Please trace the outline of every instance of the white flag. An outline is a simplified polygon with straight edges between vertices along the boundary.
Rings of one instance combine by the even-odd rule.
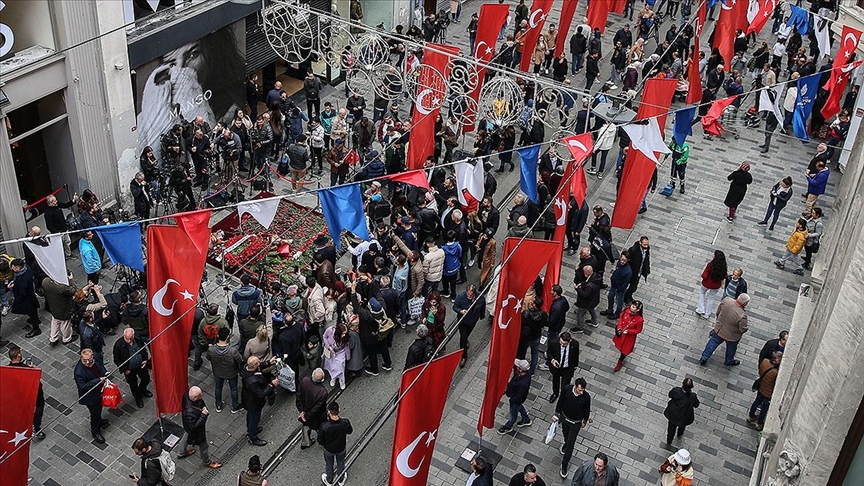
[[[633,147],[638,150],[655,163],[659,163],[655,153],[656,152],[667,154],[671,153],[671,151],[664,142],[656,118],[650,118],[647,124],[629,124],[623,125],[623,128],[629,136]]]
[[[485,184],[485,177],[483,163],[479,160],[475,160],[473,165],[469,162],[458,162],[454,167],[456,177],[458,201],[465,206],[471,206],[473,202],[466,199],[465,194],[468,194],[479,203],[484,198]]]
[[[830,43],[831,31],[830,26],[831,22],[826,18],[818,18],[815,23],[814,29],[818,47],[819,49],[819,59],[830,55]]]
[[[59,235],[50,236],[35,238],[29,241],[25,241],[25,245],[30,249],[39,265],[46,274],[53,280],[59,283],[68,285],[68,280],[67,271],[62,243],[62,237]]]
[[[760,91],[759,108],[759,112],[767,111],[773,113],[779,122],[783,121],[785,117],[781,108],[782,104],[782,84],[778,84],[773,86],[764,88]]]
[[[270,199],[247,201],[239,203],[237,207],[238,215],[241,220],[244,213],[248,213],[254,217],[258,223],[262,225],[265,229],[269,228],[275,216],[280,200],[279,198],[274,198]]]
[[[761,10],[761,6],[759,4],[759,0],[749,0],[747,15],[747,19],[748,23],[752,24],[754,20]]]

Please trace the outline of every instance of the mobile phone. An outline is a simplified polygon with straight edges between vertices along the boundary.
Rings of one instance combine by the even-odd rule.
[[[131,474],[127,476],[131,479],[135,479],[136,477],[136,475],[132,474]]]

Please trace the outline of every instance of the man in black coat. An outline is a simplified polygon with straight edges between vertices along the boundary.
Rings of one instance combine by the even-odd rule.
[[[327,407],[327,420],[321,424],[317,437],[317,442],[323,446],[325,462],[325,472],[321,479],[327,484],[344,483],[345,479],[343,475],[345,465],[346,443],[347,436],[353,432],[353,428],[349,420],[340,417],[340,408],[337,402],[333,401]]]
[[[161,443],[157,440],[148,441],[142,437],[135,440],[132,447],[135,454],[141,457],[141,477],[133,474],[130,478],[139,486],[167,486],[167,482],[163,481],[161,465],[159,458],[163,450]]]
[[[153,393],[146,389],[150,381],[149,371],[146,366],[149,358],[145,343],[139,338],[135,336],[135,332],[131,327],[124,330],[122,338],[117,340],[113,347],[113,360],[123,374],[129,386],[138,408],[143,408],[143,397],[152,397]]]
[[[102,399],[101,394],[102,386],[107,378],[105,368],[102,362],[94,359],[93,351],[85,348],[80,353],[80,360],[76,365],[74,371],[74,377],[79,397],[78,402],[87,407],[90,417],[90,428],[94,441],[98,444],[104,444],[105,440],[101,433],[101,429],[109,425],[108,419],[102,419]]]
[[[629,262],[632,272],[631,282],[625,294],[624,299],[625,304],[628,305],[633,299],[633,295],[638,287],[640,277],[646,280],[650,272],[650,249],[649,238],[646,236],[641,236],[639,241],[633,244],[628,252]]]
[[[43,388],[41,380],[40,380],[34,414],[33,425],[33,437],[41,439],[44,439],[45,435],[41,428],[45,402]],[[13,345],[9,349],[8,354],[10,361],[9,366],[16,367],[33,368],[32,364],[24,363],[22,355],[21,348],[17,346]]]
[[[320,254],[325,260],[329,260],[335,268],[337,257],[336,259],[336,254],[335,247],[329,244],[329,240],[324,236],[322,235],[317,237],[314,241],[315,250],[314,254],[318,255]]]
[[[274,379],[268,382],[260,370],[260,359],[255,356],[250,356],[244,369],[244,373],[242,393],[242,403],[247,412],[246,421],[248,441],[253,445],[263,446],[268,443],[264,440],[257,437],[261,430],[259,426],[262,411],[268,398],[275,395],[275,388],[279,383],[278,379]]]
[[[296,404],[299,414],[298,419],[302,424],[301,449],[307,449],[313,445],[309,431],[313,430],[317,433],[322,423],[327,420],[327,391],[323,384],[325,377],[324,371],[320,368],[316,368],[311,375],[303,378],[299,383]]]
[[[552,300],[549,311],[548,332],[547,336],[551,339],[560,334],[566,324],[566,315],[570,308],[569,302],[563,295],[563,290],[560,285],[556,284],[551,287]]]
[[[64,233],[69,230],[65,215],[64,216],[63,209],[69,208],[75,205],[78,200],[77,194],[73,194],[71,200],[65,203],[59,203],[54,195],[47,196],[46,200],[47,208],[44,213],[45,219],[45,226],[49,234],[58,233]],[[71,237],[67,234],[63,234],[61,238],[64,250],[64,255],[66,259],[72,258],[71,247]]]
[[[12,313],[22,315],[28,315],[27,323],[31,324],[31,329],[25,336],[25,338],[32,338],[41,334],[41,321],[38,315],[39,303],[36,294],[34,284],[34,272],[22,259],[16,258],[10,263],[10,267],[15,276],[12,282],[8,284],[7,288],[12,294],[14,299],[10,309]]]
[[[567,386],[558,401],[552,420],[559,423],[562,427],[564,442],[561,451],[563,455],[561,471],[561,476],[566,478],[570,459],[571,459],[575,442],[581,429],[587,427],[590,422],[591,406],[591,399],[586,390],[587,384],[583,378],[577,378],[573,386]]]
[[[507,422],[498,429],[498,433],[502,435],[511,432],[514,424],[518,427],[524,427],[529,426],[533,423],[524,406],[526,400],[530,389],[531,379],[531,373],[529,373],[529,363],[523,359],[516,359],[514,363],[514,374],[508,383],[504,394],[509,398],[509,418]],[[517,421],[518,416],[521,416],[521,420]]]
[[[549,317],[547,313],[542,310],[543,304],[542,298],[538,295],[535,299],[531,307],[523,311],[521,317],[521,331],[517,351],[517,358],[521,359],[525,359],[529,346],[532,353],[530,369],[530,374],[533,375],[536,369],[539,358],[539,347],[543,327],[547,326],[549,321]]]
[[[470,346],[468,339],[476,324],[483,315],[485,304],[484,298],[480,295],[478,303],[478,293],[475,284],[469,284],[464,291],[455,297],[453,309],[456,314],[459,321],[460,343],[460,348],[464,351],[459,366],[463,368],[466,363],[468,355],[468,350]]]
[[[130,183],[130,191],[132,195],[135,215],[142,219],[148,219],[150,214],[150,210],[152,206],[152,202],[150,196],[150,183],[146,181],[143,173],[140,171]]]
[[[583,201],[580,207],[575,198],[571,197],[569,203],[567,220],[566,225],[566,230],[568,255],[575,255],[578,250],[581,239],[581,232],[584,228],[586,224],[588,216],[588,208],[587,201]]]
[[[769,359],[774,351],[784,352],[788,336],[788,331],[785,330],[780,332],[778,339],[768,340],[763,346],[759,354],[759,359],[758,363],[762,363],[765,359]]]
[[[584,267],[589,266],[593,268],[597,266],[597,260],[595,256],[591,254],[591,251],[589,247],[584,247],[579,250],[580,259],[575,272],[573,283],[578,285],[586,281],[587,277],[584,272]]]
[[[483,232],[490,237],[494,237],[495,233],[496,233],[500,223],[500,212],[493,204],[493,200],[491,196],[485,196],[481,202],[479,215],[483,224]]]
[[[592,241],[601,227],[611,228],[611,220],[608,214],[605,213],[603,207],[597,204],[592,210],[593,218],[591,225],[589,227],[589,242]]]
[[[582,269],[585,281],[574,286],[577,293],[576,310],[577,323],[573,330],[576,333],[584,333],[585,312],[591,316],[590,325],[595,328],[599,326],[595,309],[599,304],[602,281],[599,274],[595,273],[592,266],[586,265]]]
[[[552,393],[547,400],[553,404],[557,399],[562,385],[569,385],[579,361],[579,344],[577,340],[573,339],[570,333],[565,331],[560,334],[557,340],[550,340],[546,353],[547,361],[547,365],[552,376]]]
[[[200,456],[205,466],[212,469],[216,469],[222,466],[219,462],[210,459],[208,443],[206,435],[206,423],[209,416],[209,412],[203,399],[202,389],[194,385],[183,398],[183,409],[181,413],[183,428],[185,432],[179,443],[177,458],[182,459],[190,456],[195,453],[195,449],[187,447],[191,445],[199,445]]]
[[[416,330],[416,338],[409,347],[406,358],[405,369],[420,365],[426,362],[430,359],[430,353],[434,352],[435,346],[434,340],[428,336],[429,332],[428,327],[423,324],[419,324]]]

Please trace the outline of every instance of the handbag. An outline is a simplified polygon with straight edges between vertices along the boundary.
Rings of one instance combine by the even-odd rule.
[[[389,333],[389,331],[395,327],[394,321],[388,317],[383,320],[378,320],[378,329],[376,333],[374,333],[379,341],[382,341],[386,339]]]
[[[110,409],[116,409],[123,404],[123,398],[118,386],[109,380],[106,380],[102,390],[102,405]]]
[[[776,367],[772,366],[763,373],[755,380],[754,381],[752,385],[751,390],[755,392],[756,391],[760,388],[762,378],[770,371]]]

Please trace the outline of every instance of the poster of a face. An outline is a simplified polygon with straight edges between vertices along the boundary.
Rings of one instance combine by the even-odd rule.
[[[139,153],[149,145],[160,160],[160,139],[175,124],[191,123],[197,116],[202,116],[212,129],[218,121],[232,119],[236,109],[244,107],[245,37],[243,20],[219,30],[200,39],[165,53],[161,57],[136,68],[137,122]]]

